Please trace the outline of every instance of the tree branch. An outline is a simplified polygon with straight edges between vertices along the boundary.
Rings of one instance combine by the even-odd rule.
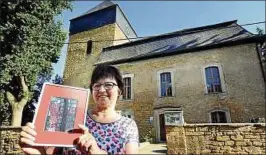
[[[25,93],[27,92],[28,94],[28,86],[26,84],[24,76],[20,76],[19,79],[20,77],[20,83],[22,87],[22,92]]]
[[[16,104],[14,103],[17,103],[17,99],[15,97],[11,92],[7,91],[6,92],[6,97],[9,103],[11,104],[12,108],[14,108]]]
[[[19,76],[20,82],[22,88],[22,92],[23,94],[21,100],[19,102],[19,106],[25,107],[23,106],[25,106],[27,102],[29,97],[29,93],[28,86],[26,84],[24,76]]]

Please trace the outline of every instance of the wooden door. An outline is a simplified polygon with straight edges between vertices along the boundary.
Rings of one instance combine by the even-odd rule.
[[[166,136],[165,125],[164,114],[160,114],[159,116],[160,124],[160,141],[166,141]]]

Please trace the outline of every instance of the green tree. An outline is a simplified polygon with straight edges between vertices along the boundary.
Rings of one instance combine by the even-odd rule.
[[[71,9],[71,2],[64,0],[48,0],[42,1],[17,0],[13,1],[0,1],[1,12],[0,15],[0,50],[1,48],[0,57],[0,103],[10,103],[12,110],[12,115],[11,126],[21,126],[22,111],[27,102],[31,99],[33,91],[39,75],[43,74],[48,75],[52,73],[52,63],[56,63],[58,60],[60,55],[60,51],[66,38],[66,33],[62,29],[62,22],[54,20],[56,16],[61,14],[64,9]]]

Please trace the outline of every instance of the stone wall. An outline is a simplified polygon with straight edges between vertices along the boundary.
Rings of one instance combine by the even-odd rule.
[[[187,124],[183,126],[166,126],[167,145],[168,149],[168,154],[202,154],[206,153],[211,154],[265,154],[265,140],[266,136],[265,129],[265,123],[258,123],[254,124],[248,123],[233,123],[229,124]],[[20,148],[18,144],[19,142],[19,134],[21,130],[21,127],[0,127],[0,154],[17,154],[22,153]]]
[[[254,124],[248,123],[232,123],[228,124],[186,124],[183,126],[166,126],[167,140],[168,154],[223,154],[265,154],[265,123],[258,123]]]
[[[21,154],[22,152],[19,145],[19,135],[21,131],[21,127],[0,127],[0,154]]]

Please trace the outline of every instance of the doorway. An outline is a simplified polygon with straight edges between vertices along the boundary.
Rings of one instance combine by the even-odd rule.
[[[154,107],[154,124],[156,131],[155,130],[156,134],[156,142],[160,143],[161,142],[166,142],[166,129],[165,125],[164,112],[167,111],[176,111],[180,110],[179,111],[182,109],[178,106],[174,105],[169,106],[171,105],[161,105],[157,107]]]
[[[159,116],[160,128],[160,141],[166,141],[166,137],[165,124],[164,114],[160,114]]]

